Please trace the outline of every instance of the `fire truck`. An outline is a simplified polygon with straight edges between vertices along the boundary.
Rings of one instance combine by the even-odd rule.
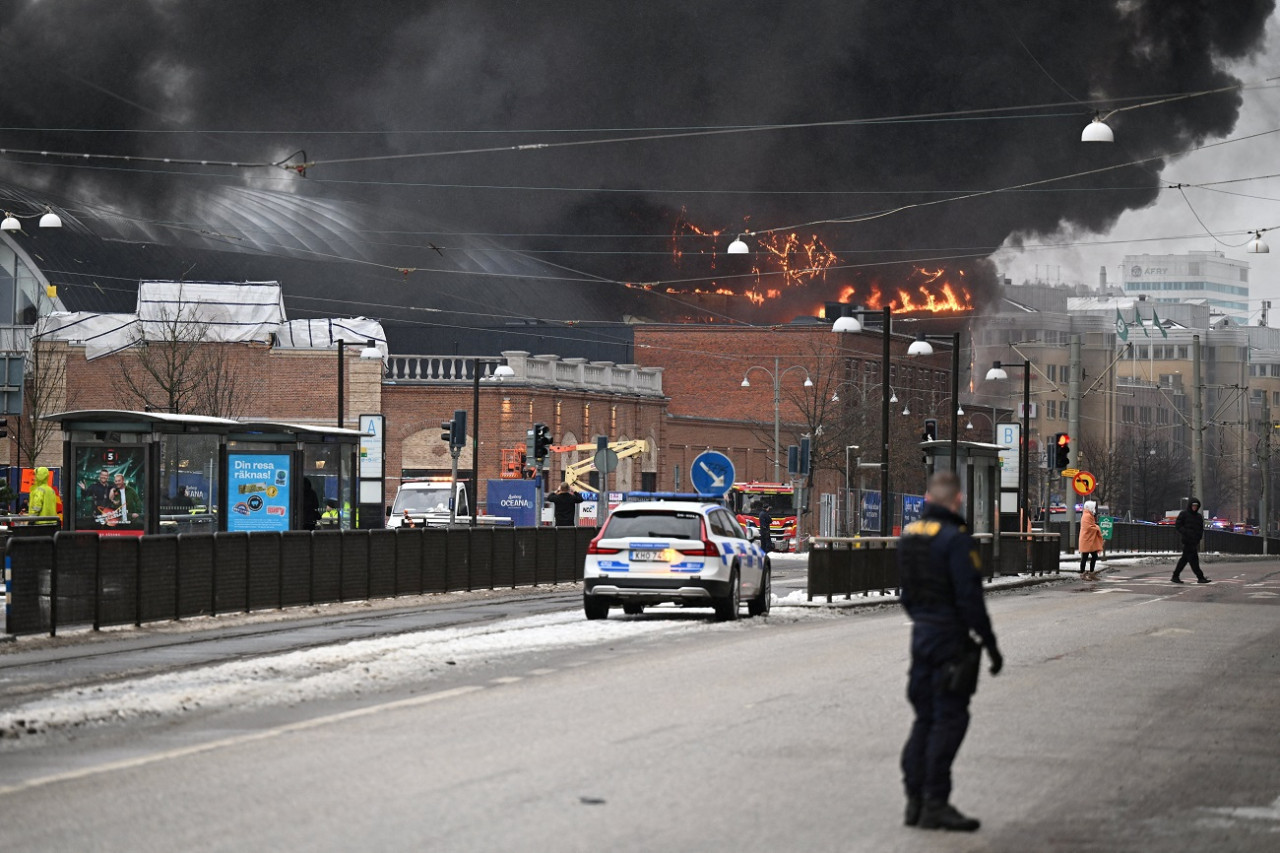
[[[757,526],[758,510],[756,506],[762,502],[768,502],[773,521],[770,529],[773,548],[778,551],[790,552],[796,549],[797,513],[794,500],[794,489],[790,484],[752,481],[748,482],[735,482],[726,497],[730,507],[740,523],[753,528]]]

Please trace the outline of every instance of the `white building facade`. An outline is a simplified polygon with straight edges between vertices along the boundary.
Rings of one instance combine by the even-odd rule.
[[[1200,251],[1175,255],[1125,255],[1121,270],[1121,284],[1126,296],[1145,295],[1148,300],[1160,303],[1182,303],[1200,299],[1210,307],[1212,313],[1225,315],[1242,325],[1249,324],[1249,263],[1228,258],[1219,251]]]

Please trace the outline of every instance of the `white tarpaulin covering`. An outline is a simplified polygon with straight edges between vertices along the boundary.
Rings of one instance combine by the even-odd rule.
[[[47,339],[84,343],[88,361],[131,347],[141,337],[151,341],[190,340],[191,329],[202,329],[203,340],[213,342],[254,342],[269,344],[289,348],[336,348],[339,339],[355,347],[372,339],[385,360],[388,350],[383,329],[379,321],[362,318],[287,321],[280,286],[275,282],[241,283],[142,281],[139,286],[137,314],[99,314],[87,312],[63,312],[46,315],[37,322],[36,334]]]
[[[367,318],[297,320],[283,323],[277,331],[277,346],[284,348],[336,348],[339,339],[352,346],[365,345],[370,339],[386,360],[389,351],[386,343],[384,330],[378,321]]]
[[[137,313],[145,339],[159,341],[175,339],[174,325],[189,324],[207,327],[205,340],[221,342],[251,342],[270,343],[271,336],[286,319],[281,288],[277,282],[254,282],[238,284],[199,282],[144,281],[139,284]]]
[[[87,361],[110,354],[132,345],[137,336],[137,314],[103,314],[88,312],[55,312],[39,318],[35,327],[35,337],[47,339],[84,343]]]

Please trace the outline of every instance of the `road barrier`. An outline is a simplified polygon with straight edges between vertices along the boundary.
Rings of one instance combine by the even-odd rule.
[[[93,628],[315,604],[466,590],[509,588],[580,582],[585,553],[596,528],[476,528],[461,529],[413,528],[370,530],[158,534],[138,537],[60,531],[53,535],[10,537],[5,545],[10,576],[6,628],[8,634],[56,633],[59,627],[90,624]]]
[[[1104,553],[1132,551],[1137,552],[1150,552],[1155,551],[1180,552],[1182,548],[1180,536],[1172,525],[1159,525],[1116,521],[1113,526],[1112,538],[1104,543]],[[1238,554],[1263,554],[1263,537],[1259,535],[1233,532],[1206,528],[1201,551]],[[1049,530],[1061,534],[1063,550],[1076,551],[1077,541],[1069,541],[1067,522],[1054,522],[1047,526]],[[1267,536],[1267,554],[1280,554],[1280,538]]]
[[[855,595],[869,596],[872,592],[899,594],[900,586],[896,556],[897,537],[813,537],[808,562],[808,601],[824,595],[829,603],[838,595],[850,600]],[[1000,538],[997,560],[992,534],[979,534],[974,537],[978,542],[983,578],[989,582],[996,575],[1059,573],[1058,535],[1054,533],[1027,534],[1003,533]]]

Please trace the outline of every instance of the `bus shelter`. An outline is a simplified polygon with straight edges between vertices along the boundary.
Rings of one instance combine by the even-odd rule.
[[[1001,460],[999,454],[1004,448],[1000,445],[976,442],[958,441],[956,448],[957,464],[955,468],[966,496],[964,512],[971,532],[977,534],[994,534],[998,528]],[[935,471],[952,469],[950,442],[945,440],[933,440],[920,443],[925,455],[927,472],[931,476]]]
[[[270,530],[277,531],[311,529],[316,514],[327,527],[350,528],[353,524],[355,468],[360,436],[357,430],[301,424],[247,421],[203,416],[121,410],[94,410],[57,413],[44,418],[61,424],[64,461],[64,529],[109,535]]]

